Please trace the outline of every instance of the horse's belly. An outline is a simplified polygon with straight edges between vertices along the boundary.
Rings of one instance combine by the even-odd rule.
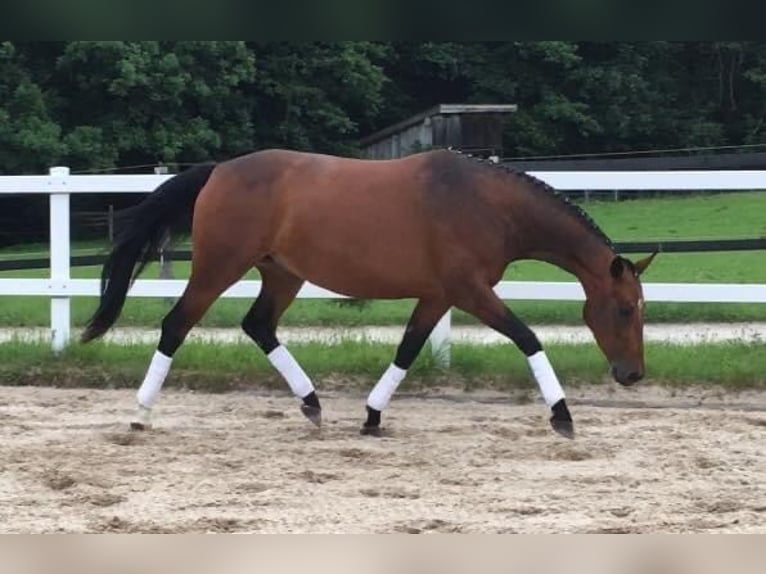
[[[273,255],[276,260],[297,275],[314,284],[337,293],[356,298],[382,299],[420,297],[433,288],[435,281],[422,245],[412,244],[406,246],[390,238],[384,238],[371,244],[368,238],[340,242],[318,237],[294,248],[283,249]]]

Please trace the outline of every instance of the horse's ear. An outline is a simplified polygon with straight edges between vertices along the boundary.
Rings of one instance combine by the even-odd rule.
[[[615,256],[612,261],[610,265],[610,272],[611,276],[615,279],[621,278],[623,274],[626,267],[625,260],[620,256]]]
[[[634,263],[636,273],[639,277],[643,273],[653,260],[656,255],[659,252],[655,251],[649,256]]]

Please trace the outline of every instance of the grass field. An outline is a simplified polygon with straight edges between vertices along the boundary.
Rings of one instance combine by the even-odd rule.
[[[581,204],[614,241],[746,238],[766,235],[766,192],[701,195],[620,201],[593,201]],[[659,255],[644,277],[644,282],[735,283],[766,283],[766,255],[760,251],[714,253],[666,254]],[[301,325],[321,325],[404,324],[415,304],[411,301],[373,301],[363,306],[343,304],[336,301],[298,300],[286,313],[282,324]],[[647,322],[730,321],[766,320],[766,305],[750,304],[686,304],[649,302],[647,306]],[[581,322],[581,304],[576,302],[513,301],[509,303],[521,317],[532,324],[559,323],[576,324]],[[47,299],[28,297],[2,297],[0,301],[0,326],[35,326],[48,324],[49,312]],[[169,301],[150,299],[130,299],[127,304],[118,325],[157,325],[170,306]],[[520,280],[571,281],[573,277],[549,264],[522,260],[511,265],[505,275],[505,279]],[[252,302],[240,300],[218,300],[200,324],[208,326],[236,326]],[[81,326],[96,306],[96,298],[76,298],[72,306],[73,323]],[[45,255],[47,245],[35,245],[1,251],[1,259]],[[0,272],[0,277],[46,277],[47,270]],[[98,277],[100,268],[76,268],[72,274],[76,277]],[[188,277],[189,263],[175,262],[174,275],[179,278]],[[98,251],[98,243],[89,242],[77,245],[76,252],[91,253]],[[453,319],[455,323],[473,323],[473,319],[457,311]],[[147,269],[145,277],[157,277],[157,265]],[[253,271],[247,277],[257,278]]]
[[[88,345],[73,345],[59,356],[52,355],[48,344],[16,343],[0,344],[0,381],[7,385],[52,385],[64,387],[138,387],[154,350],[153,345],[118,345],[99,342]],[[709,344],[697,346],[680,346],[649,344],[646,349],[647,382],[676,385],[697,384],[719,384],[731,389],[766,388],[766,356],[758,346],[740,344]],[[263,354],[252,344],[221,345],[190,342],[180,348],[167,384],[219,392],[253,386],[284,389],[285,385]],[[434,364],[431,353],[424,349],[413,366],[403,389],[424,388],[446,381],[453,386],[462,384],[465,389],[492,388],[502,390],[535,388],[523,355],[511,345],[488,346],[452,345],[452,366],[447,374]],[[339,345],[307,344],[291,344],[291,351],[321,389],[323,380],[338,385],[369,390],[389,363],[395,346],[375,343],[345,342]],[[607,374],[607,363],[595,345],[552,345],[545,348],[565,387],[585,383],[600,383],[616,385]]]

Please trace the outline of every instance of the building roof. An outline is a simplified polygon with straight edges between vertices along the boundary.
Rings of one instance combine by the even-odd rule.
[[[394,134],[402,131],[413,125],[417,124],[429,117],[440,115],[477,113],[507,113],[516,112],[518,107],[516,104],[440,104],[431,108],[385,128],[363,138],[359,140],[360,146],[364,147],[372,144]]]

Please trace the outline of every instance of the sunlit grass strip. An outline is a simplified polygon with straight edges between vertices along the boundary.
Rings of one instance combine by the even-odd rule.
[[[121,345],[102,343],[72,346],[60,356],[54,356],[46,343],[0,343],[0,384],[13,385],[41,384],[79,387],[137,387],[154,349],[152,345]],[[677,385],[698,384],[718,384],[733,388],[766,388],[766,353],[761,345],[727,343],[687,346],[648,344],[646,352],[648,382]],[[229,345],[189,342],[178,352],[168,384],[218,391],[254,386],[283,388],[283,384],[264,356],[254,345],[242,344]],[[446,372],[437,367],[426,348],[411,370],[406,386],[422,386],[437,382],[472,388],[514,389],[533,388],[525,358],[516,348],[510,344],[488,346],[452,345],[452,367]],[[344,342],[336,345],[313,343],[291,345],[291,350],[320,388],[324,381],[337,387],[339,380],[368,389],[391,361],[395,351],[395,345],[359,342]],[[600,383],[609,381],[605,359],[594,345],[552,345],[545,347],[565,386],[583,383]]]
[[[326,326],[349,327],[369,325],[396,325],[404,327],[415,305],[414,301],[370,301],[361,305],[348,302],[306,299],[295,301],[279,323],[286,326]],[[682,303],[665,303],[649,302],[647,306],[647,323],[733,322],[766,321],[766,304]],[[559,324],[582,325],[582,303],[574,301],[507,301],[508,306],[529,324]],[[0,297],[0,327],[23,327],[46,326],[50,324],[49,300],[44,297]],[[115,327],[146,327],[159,329],[162,319],[171,308],[174,301],[154,298],[129,298]],[[218,299],[198,325],[205,327],[224,327],[237,328],[252,303],[249,299]],[[98,305],[96,299],[88,297],[72,299],[72,322],[75,327],[82,327]],[[479,324],[475,318],[456,310],[453,314],[453,324]]]

